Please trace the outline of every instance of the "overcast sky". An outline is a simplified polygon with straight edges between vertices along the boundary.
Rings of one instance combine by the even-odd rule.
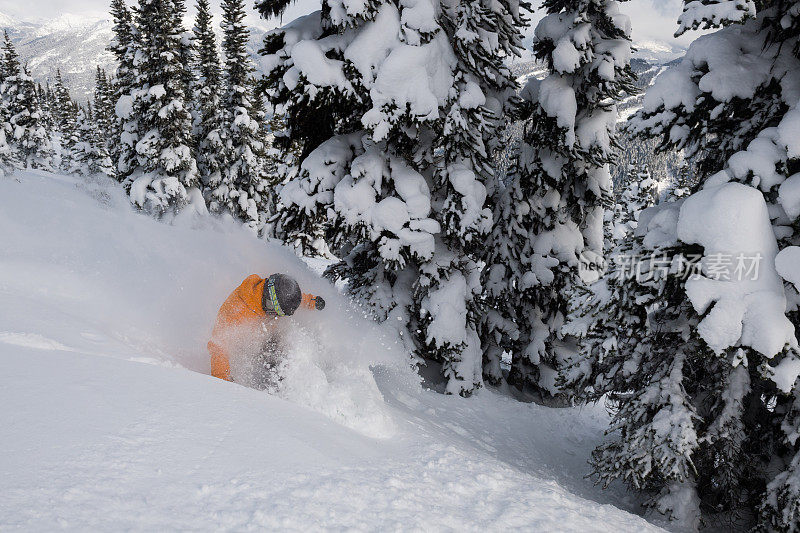
[[[677,18],[681,10],[681,0],[632,0],[622,3],[622,9],[630,15],[633,23],[635,41],[648,40],[656,40],[685,45],[692,38],[687,36],[677,41],[673,38]],[[75,15],[102,16],[107,13],[110,0],[0,0],[0,12],[19,19],[33,21],[52,18],[67,13]],[[318,8],[320,0],[298,0],[297,4],[291,7],[284,17],[284,22]],[[266,23],[261,25],[276,26],[278,22]],[[187,0],[188,5],[194,4],[192,0]],[[253,0],[248,0],[248,4],[253,4]],[[212,4],[218,3],[212,0]]]

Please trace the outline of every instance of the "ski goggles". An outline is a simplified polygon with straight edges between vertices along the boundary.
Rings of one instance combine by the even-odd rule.
[[[271,303],[273,308],[275,312],[278,316],[286,316],[280,305],[277,295],[274,283],[274,280],[270,279],[268,281],[267,288]]]

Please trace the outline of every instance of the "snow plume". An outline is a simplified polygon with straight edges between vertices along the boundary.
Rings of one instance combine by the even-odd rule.
[[[62,326],[52,334],[59,344],[70,348],[92,338],[98,353],[209,373],[209,356],[206,348],[217,311],[230,292],[250,274],[288,273],[297,279],[303,291],[323,296],[328,304],[323,312],[300,311],[286,321],[288,356],[278,395],[326,414],[338,422],[372,436],[386,436],[394,430],[370,370],[374,367],[391,367],[402,376],[414,381],[403,348],[338,294],[333,286],[321,279],[288,249],[257,239],[230,219],[185,216],[168,225],[134,212],[121,188],[109,179],[82,181],[48,175],[25,174],[14,180],[1,181],[2,197],[17,199],[0,208],[0,225],[5,229],[0,274],[4,291],[14,297],[1,321],[9,331],[34,332],[44,318]],[[36,201],[49,216],[40,218],[24,206]],[[46,309],[34,299],[47,292]],[[48,257],[46,265],[34,257]]]
[[[4,373],[0,393],[3,465],[0,480],[2,527],[45,532],[65,528],[152,530],[254,529],[275,530],[491,530],[501,523],[520,530],[590,531],[598,524],[620,531],[662,531],[621,508],[633,508],[636,500],[617,487],[605,493],[585,480],[585,458],[593,444],[602,440],[608,417],[601,406],[553,410],[485,390],[468,401],[424,390],[394,345],[382,342],[379,328],[354,310],[285,248],[259,241],[235,223],[206,218],[166,225],[134,212],[120,186],[107,180],[80,179],[27,171],[0,180],[0,353]],[[217,307],[246,273],[270,269],[290,271],[305,290],[324,295],[329,306],[321,313],[299,311],[291,319],[287,344],[292,352],[275,395],[209,377],[205,345]]]
[[[387,340],[377,342],[374,336],[357,331],[351,324],[355,323],[379,331],[371,324],[365,324],[363,315],[349,308],[334,304],[329,310],[337,315],[330,320],[322,319],[315,315],[298,313],[280,326],[281,341],[288,356],[281,359],[266,390],[280,397],[324,414],[336,422],[372,437],[384,438],[393,435],[394,427],[372,373],[371,365],[391,365],[403,360],[400,349],[388,357],[383,351],[393,351]],[[264,368],[256,368],[255,373],[264,372]],[[392,355],[398,358],[392,361]]]

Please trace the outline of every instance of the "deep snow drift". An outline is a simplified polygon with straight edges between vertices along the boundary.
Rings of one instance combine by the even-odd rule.
[[[638,510],[637,503],[619,488],[602,491],[585,478],[590,450],[598,443],[608,419],[601,406],[553,410],[519,402],[487,389],[466,400],[424,390],[406,364],[406,355],[373,323],[363,318],[324,280],[280,246],[262,243],[232,223],[208,218],[178,220],[169,226],[132,212],[123,193],[112,183],[29,172],[0,181],[0,428],[0,529],[237,529],[475,530],[644,531],[655,527],[619,508]],[[292,271],[305,291],[323,295],[329,304],[323,313],[298,313],[294,321],[289,368],[277,396],[210,378],[205,347],[218,306],[247,274]]]

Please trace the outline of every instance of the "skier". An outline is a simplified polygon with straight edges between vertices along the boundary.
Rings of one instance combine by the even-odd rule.
[[[220,308],[208,347],[211,358],[211,372],[214,377],[233,382],[231,375],[231,356],[246,357],[251,367],[259,363],[258,359],[268,352],[274,355],[279,350],[280,334],[278,330],[279,318],[292,315],[299,307],[321,310],[326,306],[322,297],[302,293],[296,280],[286,274],[274,274],[265,279],[255,274],[247,277],[229,296]],[[253,383],[263,389],[263,383]]]

